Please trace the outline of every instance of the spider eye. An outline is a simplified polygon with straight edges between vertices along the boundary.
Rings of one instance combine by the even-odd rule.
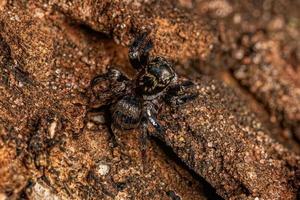
[[[158,58],[153,59],[147,66],[144,73],[139,77],[138,82],[138,87],[139,91],[146,95],[151,95],[156,94],[160,92],[166,88],[174,78],[175,77],[175,73],[172,68],[171,63],[166,60],[166,59],[160,57],[156,57]]]

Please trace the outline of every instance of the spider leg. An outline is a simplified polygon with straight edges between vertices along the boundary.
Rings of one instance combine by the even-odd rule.
[[[128,81],[129,80],[120,70],[113,68],[109,68],[108,75],[109,78],[116,81],[120,82],[124,81]]]
[[[128,81],[128,79],[122,72],[117,69],[113,68],[109,68],[107,72],[103,74],[97,76],[90,82],[91,87],[93,87],[101,82],[108,80],[121,82],[124,81]]]
[[[141,124],[141,134],[139,140],[141,154],[143,161],[143,163],[147,163],[147,158],[146,154],[147,144],[148,133],[147,126],[148,125],[146,120],[143,120]]]
[[[92,96],[90,100],[90,107],[93,108],[98,108],[109,103],[115,97],[121,94],[125,90],[129,80],[122,72],[118,70],[113,68],[109,68],[108,72],[105,73],[95,77],[91,82],[90,85],[91,90],[93,95]]]
[[[192,88],[194,85],[194,83],[190,81],[183,81],[185,82],[171,86],[168,90],[164,98],[164,99],[168,104],[176,106],[184,104],[195,99],[198,95],[198,94],[194,92],[190,92],[188,89]]]
[[[148,103],[146,106],[145,113],[146,111],[146,117],[148,121],[153,126],[155,130],[156,134],[161,135],[163,135],[165,131],[164,129],[157,120],[156,117],[157,111],[156,106],[152,103]]]
[[[156,132],[152,134],[155,135],[159,135],[163,134],[164,130],[160,124],[157,121],[155,116],[157,112],[155,106],[152,102],[147,102],[144,106],[143,116],[142,117],[140,126],[141,128],[141,134],[139,139],[140,143],[140,148],[142,159],[142,166],[144,171],[145,169],[144,167],[148,165],[146,150],[147,150],[147,140],[149,136],[148,127],[149,123],[154,127],[155,131]]]
[[[113,125],[113,124],[110,126],[108,126],[109,128],[108,127],[109,131],[108,129],[109,135],[108,140],[110,145],[109,146],[113,148],[117,147],[118,145],[118,144],[115,133],[114,134],[114,130],[116,130]]]
[[[141,69],[148,63],[149,55],[150,50],[153,48],[153,44],[151,40],[148,36],[148,32],[144,32],[134,40],[129,49],[129,59],[131,63],[131,64],[135,69],[139,70]]]

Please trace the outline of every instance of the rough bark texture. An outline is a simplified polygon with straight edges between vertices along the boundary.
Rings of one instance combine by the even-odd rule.
[[[198,82],[196,89],[200,94],[197,100],[191,104],[173,109],[168,108],[161,117],[165,126],[169,128],[167,132],[164,136],[156,135],[167,143],[175,152],[190,168],[203,177],[216,188],[218,193],[225,198],[238,199],[253,199],[257,198],[266,199],[294,199],[297,192],[296,186],[297,182],[295,171],[299,165],[300,158],[290,152],[281,145],[277,143],[270,137],[268,132],[257,118],[247,108],[240,98],[232,91],[216,81],[205,78],[201,78]]]
[[[299,194],[300,178],[299,138],[300,134],[299,33],[300,22],[297,1],[245,1],[205,0],[151,1],[65,0],[0,0],[0,199],[194,199],[296,199]],[[177,108],[163,105],[159,115],[160,122],[167,128],[166,135],[153,135],[148,141],[146,157],[142,156],[139,146],[139,129],[118,132],[117,138],[119,146],[115,147],[111,144],[108,128],[110,122],[105,120],[102,113],[91,113],[88,106],[89,96],[88,90],[90,81],[98,74],[105,72],[109,66],[116,66],[131,76],[134,72],[128,62],[127,47],[138,32],[149,31],[154,42],[153,55],[165,56],[174,62],[179,73],[193,79],[196,85],[192,90],[199,92],[199,97],[191,103]]]

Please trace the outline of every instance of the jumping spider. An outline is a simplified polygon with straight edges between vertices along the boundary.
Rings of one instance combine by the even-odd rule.
[[[163,57],[159,57],[149,58],[149,52],[154,45],[146,32],[137,37],[130,47],[129,50],[129,60],[137,72],[136,76],[132,81],[116,69],[110,68],[107,73],[94,78],[91,83],[92,90],[97,93],[95,102],[93,102],[93,107],[99,107],[104,105],[108,106],[109,114],[111,121],[111,126],[120,130],[126,130],[140,127],[142,131],[142,142],[144,143],[147,136],[149,122],[159,134],[164,134],[164,129],[159,123],[156,118],[158,110],[163,102],[164,102],[170,105],[177,106],[195,98],[198,95],[194,93],[187,93],[186,89],[194,85],[192,82],[187,80],[180,83],[171,63]],[[101,92],[101,94],[94,88],[103,87],[103,83],[105,88]]]

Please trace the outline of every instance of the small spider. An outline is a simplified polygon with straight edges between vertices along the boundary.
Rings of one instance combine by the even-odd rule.
[[[109,113],[112,129],[116,128],[122,130],[126,130],[140,127],[142,131],[142,142],[144,142],[148,134],[147,133],[148,126],[150,123],[159,134],[163,134],[164,129],[159,123],[156,118],[160,107],[164,102],[170,105],[177,106],[193,99],[197,96],[197,94],[185,92],[185,89],[194,85],[191,81],[184,81],[178,84],[178,79],[171,63],[163,57],[159,57],[149,58],[149,52],[154,45],[146,32],[137,37],[130,47],[129,52],[129,59],[133,67],[137,70],[137,74],[135,78],[131,80],[128,78],[117,69],[110,68],[107,73],[94,78],[91,83],[91,87],[96,99],[93,103],[92,107],[96,108],[104,105],[108,106]],[[99,94],[99,86],[101,89],[101,94]]]

